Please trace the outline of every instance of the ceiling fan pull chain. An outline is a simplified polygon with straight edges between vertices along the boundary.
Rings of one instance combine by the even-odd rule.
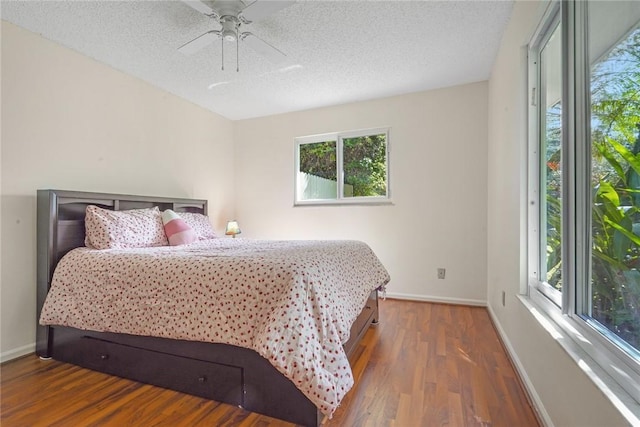
[[[224,38],[221,38],[221,60],[222,64],[221,66],[221,70],[224,71]]]
[[[236,26],[236,48],[237,52],[236,56],[237,62],[237,67],[236,71],[239,72],[239,39],[238,26]]]

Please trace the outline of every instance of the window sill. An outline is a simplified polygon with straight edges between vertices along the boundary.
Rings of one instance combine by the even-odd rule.
[[[567,353],[610,402],[631,425],[640,425],[640,403],[598,364],[590,354],[583,347],[588,344],[594,352],[604,353],[582,335],[579,331],[582,327],[569,317],[560,314],[559,309],[557,315],[549,315],[545,308],[544,296],[530,297],[519,294],[518,299],[540,324]],[[602,357],[609,357],[607,354]]]
[[[392,199],[380,198],[370,199],[352,199],[330,200],[318,200],[298,201],[294,202],[294,207],[317,206],[373,206],[390,205],[394,205]]]

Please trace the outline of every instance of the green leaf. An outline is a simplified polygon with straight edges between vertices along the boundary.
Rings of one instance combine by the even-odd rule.
[[[600,153],[607,161],[610,165],[615,171],[618,176],[621,180],[626,180],[626,175],[624,170],[611,151],[607,149],[606,145],[601,143],[593,144]]]
[[[597,249],[594,249],[592,253],[593,253],[593,255],[606,263],[619,269],[626,269],[627,267],[621,262],[607,255],[601,251]]]
[[[616,208],[620,206],[620,202],[618,193],[612,185],[608,182],[602,181],[599,186],[597,195],[613,204]]]
[[[605,217],[604,219],[605,223],[606,223],[615,229],[620,232],[635,244],[640,246],[640,236],[635,235],[634,233],[626,229],[622,226],[620,224],[616,223]]]
[[[612,138],[607,138],[607,142],[612,146],[617,153],[621,155],[623,159],[627,161],[629,165],[635,172],[640,174],[640,156],[636,156],[623,145],[619,143],[619,142]]]
[[[620,206],[620,199],[616,190],[609,182],[601,181],[598,188],[597,195],[598,200],[600,200],[604,206],[606,216],[607,216],[616,222],[622,221],[623,215],[619,208]]]
[[[632,243],[628,237],[617,228],[613,234],[612,245],[611,250],[612,248],[613,255],[616,259],[623,260],[626,256],[631,247]],[[621,222],[618,224],[624,229],[628,231],[633,229],[631,221],[628,217],[623,217]]]

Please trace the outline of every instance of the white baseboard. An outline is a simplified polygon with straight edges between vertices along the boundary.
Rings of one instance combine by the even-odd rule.
[[[0,353],[0,363],[2,363],[31,353],[35,353],[35,342],[18,348],[12,349],[6,352]]]
[[[386,296],[393,299],[398,299],[439,303],[462,305],[480,306],[485,307],[487,306],[487,302],[484,300],[478,300],[466,299],[443,297],[428,296],[415,294],[407,294],[403,293],[387,292]]]
[[[555,427],[539,396],[527,374],[512,345],[493,310],[490,305],[486,305],[491,319],[508,353],[509,357],[514,365],[530,399],[534,410],[537,414],[539,419],[545,427]]]

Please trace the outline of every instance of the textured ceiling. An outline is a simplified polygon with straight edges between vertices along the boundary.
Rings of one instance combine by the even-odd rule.
[[[360,0],[338,1],[302,0],[261,20],[242,27],[286,53],[287,63],[274,65],[241,42],[239,54],[240,71],[236,73],[236,56],[234,43],[225,43],[225,70],[221,71],[221,47],[219,41],[190,56],[177,51],[178,47],[205,32],[219,28],[218,23],[179,1],[12,1],[2,0],[0,13],[3,19],[34,32],[230,119],[244,119],[338,104],[487,80],[512,8],[512,1],[364,1]]]

